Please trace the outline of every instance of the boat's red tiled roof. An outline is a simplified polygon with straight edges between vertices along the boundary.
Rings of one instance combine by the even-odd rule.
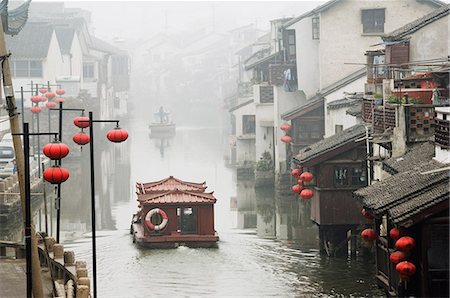
[[[154,192],[160,193],[176,189],[194,192],[204,192],[206,188],[205,182],[199,183],[183,181],[172,176],[170,176],[162,180],[158,181],[144,183],[136,182],[136,190],[137,194],[156,193]]]
[[[209,193],[204,193],[187,191],[176,189],[160,193],[154,193],[138,194],[138,201],[142,204],[168,204],[189,203],[187,204],[196,203],[203,203],[213,204],[216,202],[216,198],[213,196],[213,192]]]

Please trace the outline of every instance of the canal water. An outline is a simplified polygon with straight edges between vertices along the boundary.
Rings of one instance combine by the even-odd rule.
[[[206,181],[208,191],[214,191],[217,201],[215,208],[216,228],[220,237],[219,247],[215,249],[193,249],[182,247],[169,250],[144,250],[133,244],[129,229],[132,214],[136,211],[136,199],[131,188],[129,196],[113,203],[112,214],[116,229],[97,231],[97,291],[99,297],[136,297],[165,295],[174,296],[277,296],[284,297],[325,296],[333,297],[338,296],[371,297],[383,295],[375,285],[372,260],[359,257],[355,260],[324,257],[320,255],[317,248],[290,241],[278,241],[267,236],[276,236],[276,220],[271,219],[276,212],[265,209],[262,215],[257,200],[270,201],[271,192],[261,192],[264,198],[248,197],[250,192],[241,191],[252,186],[251,182],[237,181],[234,169],[227,167],[223,157],[224,139],[219,121],[208,121],[203,125],[189,125],[189,121],[178,121],[176,135],[172,138],[150,138],[148,128],[153,112],[158,108],[145,101],[132,103],[129,122],[131,167],[131,186],[137,181],[145,182],[162,179],[170,175],[185,180],[197,182]],[[75,250],[76,260],[86,260],[92,269],[91,239],[89,233],[64,245],[66,249]],[[209,115],[211,119],[219,119],[213,110]]]

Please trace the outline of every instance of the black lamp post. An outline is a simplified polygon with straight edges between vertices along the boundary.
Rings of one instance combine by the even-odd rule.
[[[95,208],[95,183],[94,160],[94,138],[93,123],[112,123],[110,122],[116,123],[116,129],[118,126],[119,120],[93,120],[93,114],[90,110],[89,115],[89,120],[81,120],[78,122],[89,122],[90,146],[90,167],[91,201],[91,210],[92,232],[92,240],[93,262],[93,298],[97,297],[97,293],[96,256],[96,222],[95,215],[96,217]],[[129,134],[125,132],[126,136],[120,137],[115,140],[111,140],[108,132],[108,139],[109,139],[114,142],[121,142],[125,141]]]
[[[57,243],[60,243],[60,231],[61,211],[60,213],[61,207],[61,184],[58,184],[57,189],[57,197],[55,203],[55,208],[57,212],[56,225],[56,239]],[[59,112],[59,136],[58,140],[62,143],[62,127],[63,111],[80,111],[84,112],[84,109],[70,108],[63,108],[63,104],[61,101],[59,104],[59,108],[49,108],[49,114],[50,116],[50,111],[54,110],[58,110]],[[59,166],[61,166],[61,159],[59,159],[58,162]]]
[[[32,265],[31,234],[32,229],[31,224],[31,198],[30,179],[29,148],[29,136],[32,135],[57,135],[57,133],[29,133],[29,125],[26,121],[23,124],[23,133],[12,135],[23,135],[24,166],[25,178],[24,176],[25,188],[25,236],[26,258],[27,294],[27,298],[32,298]]]

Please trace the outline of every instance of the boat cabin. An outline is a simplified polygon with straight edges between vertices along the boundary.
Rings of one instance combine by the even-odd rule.
[[[138,211],[133,217],[131,228],[131,232],[133,235],[133,241],[145,247],[158,248],[166,248],[182,246],[195,247],[216,247],[219,239],[214,227],[214,205],[216,201],[213,192],[205,193],[205,183],[200,183],[186,182],[171,176],[165,179],[153,182],[136,184],[137,191]]]

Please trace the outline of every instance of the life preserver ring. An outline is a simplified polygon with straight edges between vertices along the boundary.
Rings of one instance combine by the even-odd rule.
[[[145,222],[147,226],[150,230],[158,231],[164,229],[166,226],[168,222],[168,218],[166,213],[162,210],[158,208],[153,208],[155,209],[151,209],[146,215],[145,218]],[[156,213],[160,214],[163,220],[162,221],[159,225],[154,225],[151,221],[151,217]]]

